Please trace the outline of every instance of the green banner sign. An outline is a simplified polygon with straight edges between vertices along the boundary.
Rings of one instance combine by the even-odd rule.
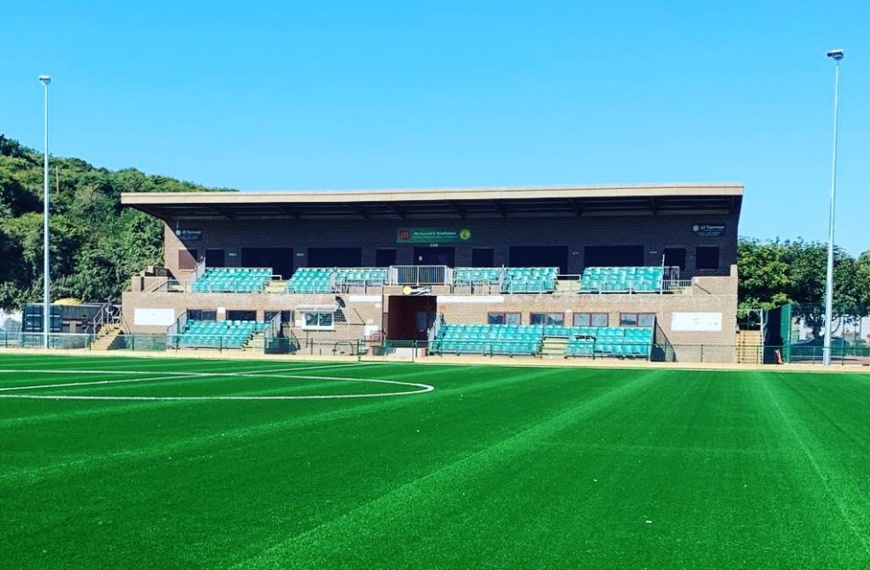
[[[438,228],[400,228],[397,232],[397,243],[434,244],[466,242],[472,241],[472,231],[467,228],[448,228],[440,227]]]

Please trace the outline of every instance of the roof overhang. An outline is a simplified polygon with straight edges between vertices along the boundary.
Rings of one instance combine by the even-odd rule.
[[[522,187],[516,188],[338,191],[268,192],[122,193],[122,205],[135,208],[164,220],[191,219],[376,219],[462,219],[508,217],[540,217],[623,214],[634,215],[669,213],[740,213],[744,187],[740,184],[663,184],[655,185]]]

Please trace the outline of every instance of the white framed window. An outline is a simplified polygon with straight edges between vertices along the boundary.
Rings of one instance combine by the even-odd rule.
[[[297,326],[302,328],[302,330],[319,330],[330,331],[335,330],[335,314],[338,309],[338,305],[310,305],[308,306],[298,306],[295,311],[297,315]]]

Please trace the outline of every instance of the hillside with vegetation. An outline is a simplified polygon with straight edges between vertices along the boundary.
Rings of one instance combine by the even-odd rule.
[[[120,207],[121,192],[182,192],[215,190],[168,177],[148,175],[132,168],[115,171],[95,167],[80,159],[52,157],[50,163],[50,207],[51,291],[53,299],[71,297],[93,302],[118,301],[131,276],[148,265],[162,263],[162,222],[135,210]],[[26,302],[41,302],[43,283],[43,154],[0,134],[0,309],[20,309]]]
[[[80,159],[53,157],[51,161],[51,252],[52,299],[71,297],[95,302],[118,301],[131,276],[148,266],[162,262],[162,222],[135,210],[120,207],[121,192],[181,192],[217,190],[161,176],[151,176],[134,169],[113,171],[95,167]],[[27,302],[38,302],[42,300],[43,226],[43,155],[0,134],[0,309],[17,309]],[[793,241],[762,241],[746,237],[740,239],[738,259],[740,279],[738,294],[741,310],[770,308],[786,303],[804,304],[808,307],[804,316],[815,328],[821,321],[818,305],[824,302],[826,245],[817,242]],[[854,258],[838,248],[836,255],[835,284],[835,309],[837,313],[867,315],[870,311],[870,250]]]

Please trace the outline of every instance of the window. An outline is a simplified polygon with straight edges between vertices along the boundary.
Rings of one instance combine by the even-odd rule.
[[[282,324],[293,323],[293,311],[288,311],[265,311],[264,316],[265,322],[270,322],[274,317],[280,313],[281,316],[280,321]]]
[[[334,330],[334,312],[330,311],[331,312],[309,312],[303,313],[304,321],[303,330]]]
[[[632,266],[641,266],[645,265],[644,254],[645,249],[643,245],[623,245],[619,246],[585,246],[584,251],[584,267],[609,267]]]
[[[360,267],[362,264],[362,248],[354,247],[309,247],[307,251],[308,257],[307,267],[314,267],[327,268],[336,267]]]
[[[596,327],[608,327],[609,317],[607,313],[574,313],[573,318],[573,326]]]
[[[641,327],[650,328],[655,325],[655,313],[620,313],[620,326],[627,327]]]
[[[664,266],[667,267],[679,267],[680,270],[685,270],[686,266],[686,255],[687,253],[685,248],[672,247],[672,248],[663,248]]]
[[[471,263],[472,267],[494,267],[494,250],[490,248],[474,248],[472,251]]]
[[[488,313],[488,324],[500,324],[521,325],[521,313]]]
[[[530,313],[530,325],[564,325],[564,313]]]
[[[216,321],[216,310],[188,309],[187,316],[189,320],[206,321]]]
[[[226,310],[226,320],[243,321],[256,321],[256,311],[248,310]]]
[[[712,270],[719,269],[720,248],[717,246],[696,247],[696,269],[701,270]]]
[[[219,267],[225,267],[225,250],[221,249],[207,249],[205,253],[205,259],[206,267],[212,268]]]
[[[397,249],[376,249],[375,254],[376,261],[375,262],[375,266],[381,268],[389,267],[396,264],[397,256]]]

